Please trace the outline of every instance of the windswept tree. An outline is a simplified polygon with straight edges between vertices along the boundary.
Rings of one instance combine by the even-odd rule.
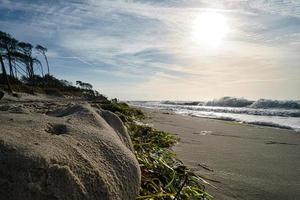
[[[3,59],[3,56],[1,52],[0,53],[0,60],[2,72],[5,80],[8,87],[8,91],[11,93],[12,93],[12,89],[10,84],[9,81],[6,71]]]
[[[42,77],[44,77],[43,65],[42,64],[37,58],[33,58],[34,63],[40,67],[41,71]]]
[[[15,77],[14,75],[13,64],[13,58],[14,60],[13,53],[15,52],[18,41],[12,37],[11,36],[10,34],[0,31],[0,42],[1,48],[6,52],[3,54],[3,58],[7,58],[9,66],[9,68],[10,76]]]
[[[23,62],[26,67],[26,71],[29,78],[32,78],[34,76],[33,61],[32,54],[32,50],[33,46],[29,43],[22,42],[18,43],[18,49],[20,53],[20,54],[17,55],[19,56],[18,59],[22,62]]]
[[[36,76],[37,74],[35,70],[40,69],[42,77],[47,77],[44,76],[44,72],[42,64],[34,55],[33,49],[33,45],[29,43],[23,42],[19,42],[15,39],[9,34],[2,31],[0,31],[0,62],[2,74],[2,80],[5,84],[7,83],[8,88],[11,92],[11,87],[8,81],[14,81],[18,80],[18,74],[22,75],[28,78],[28,83],[35,85]],[[48,60],[46,54],[47,50],[48,49],[38,44],[35,48],[38,51],[34,53],[39,53],[43,55],[46,61],[48,70],[48,75],[50,74]]]
[[[4,59],[7,54],[6,49],[6,40],[7,34],[1,31],[0,34],[0,60],[1,68],[3,76],[4,79],[7,85],[8,89],[8,90],[11,94],[12,90],[11,85],[10,86],[8,75],[7,77],[6,67],[5,69]]]
[[[40,45],[36,45],[35,49],[41,54],[43,55],[46,62],[48,74],[50,75],[50,72],[48,60],[46,54],[47,50],[48,49]]]
[[[34,74],[35,76],[34,69],[34,65],[36,64],[40,66],[42,69],[42,65],[40,61],[36,58],[34,58],[32,52],[33,46],[29,43],[20,42],[19,44],[18,42],[18,51],[16,54],[17,59],[25,65],[26,69],[26,73],[28,77],[32,84],[34,84]],[[43,75],[43,70],[42,73]]]
[[[89,83],[87,83],[80,81],[76,81],[76,85],[79,85],[82,89],[91,90],[92,90],[93,86]]]

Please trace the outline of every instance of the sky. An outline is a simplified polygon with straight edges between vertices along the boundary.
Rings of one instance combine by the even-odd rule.
[[[74,83],[78,80],[91,83],[97,90],[110,98],[116,97],[122,100],[208,100],[225,96],[242,97],[255,100],[260,98],[277,99],[300,99],[300,0],[294,0],[142,0],[70,0],[66,1],[56,0],[0,0],[0,30],[8,32],[18,40],[42,45],[48,48],[48,57],[51,69],[51,73],[60,78],[69,80]]]

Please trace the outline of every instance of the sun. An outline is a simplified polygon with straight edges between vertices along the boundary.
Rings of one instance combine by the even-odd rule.
[[[213,47],[219,46],[229,31],[229,27],[227,21],[227,20],[224,15],[214,12],[206,12],[198,15],[193,22],[192,29],[193,29],[192,33],[192,37],[193,41],[200,45],[204,44]]]

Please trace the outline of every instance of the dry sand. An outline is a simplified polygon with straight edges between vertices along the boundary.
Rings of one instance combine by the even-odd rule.
[[[129,135],[120,119],[114,113],[93,107],[89,103],[76,100],[38,96],[26,95],[26,99],[22,97],[15,100],[8,96],[0,101],[0,200],[108,200],[130,200],[135,199],[139,192],[140,186],[140,168],[135,156]]]
[[[251,200],[257,199],[266,200],[293,200],[300,199],[300,133],[288,130],[278,129],[216,120],[177,115],[169,112],[147,109],[143,109],[151,118],[148,122],[158,129],[170,132],[176,135],[180,140],[174,149],[180,159],[188,166],[200,174],[216,181],[208,181],[216,187],[207,186],[207,190],[217,199],[227,200],[228,199]]]

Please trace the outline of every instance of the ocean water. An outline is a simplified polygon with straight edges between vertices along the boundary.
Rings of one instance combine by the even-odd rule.
[[[172,101],[130,101],[129,104],[141,107],[172,111],[178,114],[206,118],[210,118],[252,124],[279,128],[290,129],[300,132],[300,102],[296,101],[281,101],[261,99],[257,101],[250,101],[245,99],[241,99],[229,97],[225,97],[220,99],[206,102],[194,102]]]

